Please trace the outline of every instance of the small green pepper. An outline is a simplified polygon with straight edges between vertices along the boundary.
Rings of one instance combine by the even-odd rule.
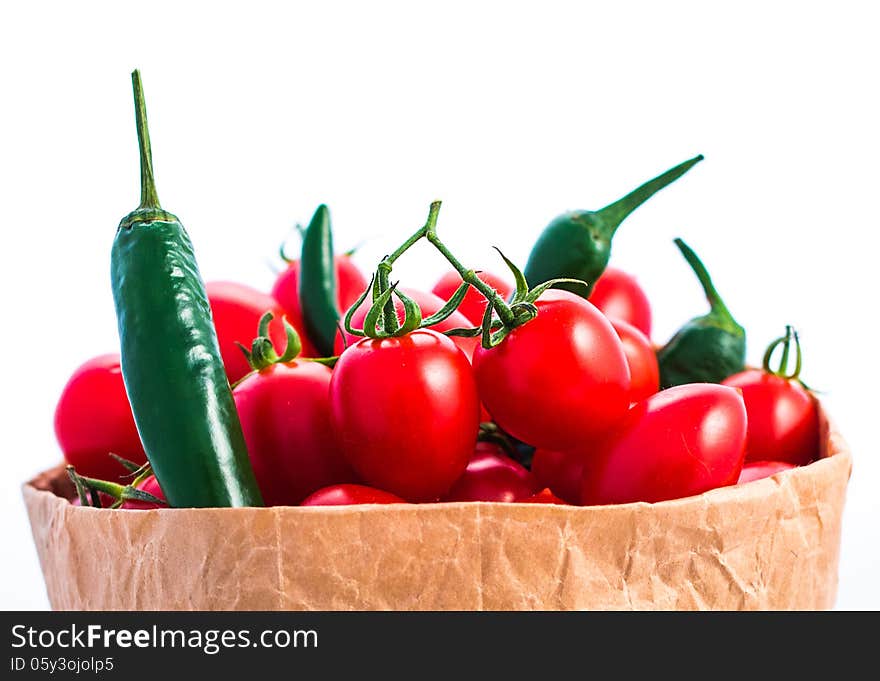
[[[557,283],[556,288],[563,288],[587,298],[595,283],[605,270],[609,260],[612,239],[616,231],[625,218],[657,192],[679,178],[704,157],[700,155],[667,171],[642,185],[622,198],[598,211],[578,211],[566,213],[557,217],[546,227],[532,249],[524,273],[529,284],[533,286],[552,279],[569,278],[587,282],[588,287],[578,284]]]
[[[661,389],[688,383],[703,382],[719,383],[727,377],[744,369],[746,346],[745,331],[736,321],[717,292],[705,267],[694,252],[680,239],[676,239],[675,243],[699,280],[711,307],[709,314],[692,319],[680,329],[658,353]]]
[[[121,344],[121,369],[134,418],[148,458],[171,507],[263,506],[261,496],[251,467],[237,412],[223,365],[207,296],[189,237],[177,217],[161,208],[155,187],[145,105],[139,72],[132,73],[141,166],[141,201],[138,208],[120,221],[111,252],[111,278]]]
[[[317,209],[304,233],[299,275],[298,294],[308,337],[313,343],[321,356],[328,357],[333,354],[334,342],[341,316],[338,307],[336,273],[330,216],[328,207],[322,204]]]

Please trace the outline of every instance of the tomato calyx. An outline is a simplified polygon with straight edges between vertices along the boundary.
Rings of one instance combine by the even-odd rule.
[[[274,317],[272,311],[266,311],[259,320],[257,335],[252,342],[250,351],[242,343],[235,342],[245,356],[252,370],[241,379],[233,384],[233,389],[254,372],[262,371],[275,364],[285,364],[298,359],[302,348],[302,344],[299,335],[294,327],[287,321],[286,317],[282,317],[282,321],[286,335],[286,344],[283,353],[279,355],[269,334],[269,326]],[[339,357],[329,357],[325,358],[299,358],[303,361],[317,362],[332,368]]]
[[[104,508],[100,494],[111,496],[115,501],[107,508],[114,509],[120,508],[127,501],[138,501],[167,507],[167,502],[138,487],[153,474],[150,463],[139,465],[115,454],[110,452],[110,456],[116,460],[128,470],[131,481],[125,485],[80,475],[75,470],[74,466],[68,465],[66,469],[69,477],[75,486],[80,503],[82,507]]]
[[[785,334],[771,342],[766,349],[762,362],[762,369],[767,373],[789,381],[796,380],[800,381],[799,377],[802,369],[802,353],[797,332],[791,325],[786,325]],[[778,368],[774,370],[770,365],[773,353],[782,345],[782,352]],[[793,339],[795,347],[795,364],[792,373],[787,373],[790,356],[790,347]]]

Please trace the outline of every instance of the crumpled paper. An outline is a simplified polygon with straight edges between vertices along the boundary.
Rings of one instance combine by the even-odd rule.
[[[842,438],[823,417],[823,458],[810,465],[745,485],[714,490],[699,496],[653,504],[641,503],[600,507],[577,507],[535,504],[461,503],[379,506],[113,511],[71,506],[73,490],[61,466],[24,485],[23,492],[51,604],[56,610],[345,610],[824,609],[832,607],[836,596],[841,520],[852,458]]]

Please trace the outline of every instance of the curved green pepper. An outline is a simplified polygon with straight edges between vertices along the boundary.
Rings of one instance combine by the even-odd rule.
[[[111,253],[112,284],[121,344],[122,373],[136,423],[150,463],[171,507],[262,506],[262,501],[250,464],[239,420],[221,358],[208,300],[188,235],[177,218],[160,207],[153,176],[150,142],[139,72],[132,73],[141,164],[141,205],[120,222]]]
[[[338,307],[336,273],[330,216],[328,207],[322,204],[317,209],[304,233],[299,275],[298,293],[307,335],[322,356],[327,357],[333,355],[334,343],[341,316]]]
[[[746,349],[746,338],[744,329],[736,321],[717,292],[704,265],[682,239],[676,239],[675,243],[699,279],[711,307],[709,314],[693,319],[683,326],[658,353],[661,389],[686,383],[705,382],[719,383],[727,377],[744,369]]]
[[[570,278],[587,282],[587,289],[578,284],[557,284],[556,288],[563,288],[587,298],[596,281],[605,270],[609,260],[612,239],[617,229],[625,218],[657,192],[679,178],[704,157],[700,155],[667,171],[642,185],[622,198],[598,211],[575,211],[558,216],[544,230],[531,251],[524,273],[531,287],[556,278]]]

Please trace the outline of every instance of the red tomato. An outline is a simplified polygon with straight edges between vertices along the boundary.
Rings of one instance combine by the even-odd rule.
[[[423,318],[435,313],[443,307],[446,301],[431,293],[427,293],[414,289],[402,288],[403,293],[412,298],[420,307]],[[429,328],[439,332],[459,328],[469,328],[473,326],[462,314],[456,311],[445,320]],[[362,337],[356,336],[343,332],[344,336],[337,333],[334,349],[334,353],[338,355],[342,353],[345,348],[358,342]],[[453,341],[470,359],[479,342],[479,338],[466,338],[454,337]],[[367,313],[371,305],[370,296],[361,304],[352,317],[352,325],[356,328],[362,328]],[[399,319],[403,320],[404,313],[403,304],[395,296],[394,300]]]
[[[796,468],[797,467],[787,462],[779,461],[757,461],[746,463],[743,467],[736,484],[740,484],[768,477],[785,470]]]
[[[240,283],[219,281],[206,283],[206,287],[223,362],[230,383],[234,383],[247,374],[251,369],[245,357],[237,345],[236,341],[250,349],[253,340],[257,334],[259,320],[265,312],[271,310],[275,317],[270,324],[270,337],[277,348],[285,348],[286,336],[282,321],[283,311],[275,299],[264,293]],[[291,321],[292,325],[300,332],[302,327]]]
[[[629,367],[631,379],[629,399],[631,403],[640,401],[658,392],[660,388],[659,367],[655,350],[647,336],[637,328],[622,320],[609,318],[622,343]]]
[[[622,343],[607,318],[585,299],[564,290],[549,290],[537,302],[539,316],[511,331],[499,345],[488,350],[478,345],[474,355],[474,368],[482,401],[500,427],[516,438],[536,447],[565,450],[606,430],[625,414],[629,405],[630,376]]]
[[[681,385],[662,391],[635,405],[621,424],[590,452],[585,454],[581,501],[585,504],[609,504],[641,501],[654,502],[696,495],[711,489],[735,483],[742,469],[747,427],[746,411],[741,395],[733,389],[719,385],[702,383]]]
[[[633,276],[614,268],[607,268],[595,284],[589,300],[607,316],[623,320],[634,326],[650,338],[652,323],[652,316],[650,304],[644,291]]]
[[[136,488],[148,493],[162,500],[166,500],[155,476],[151,474],[141,482]],[[122,509],[138,510],[147,510],[167,507],[166,504],[158,504],[153,502],[149,502],[136,500],[126,500],[121,506]]]
[[[387,490],[411,501],[432,501],[445,494],[465,469],[474,450],[478,427],[479,403],[472,369],[467,359],[449,338],[430,330],[418,330],[404,336],[384,339],[365,339],[348,348],[341,356],[333,371],[330,390],[333,421],[343,453],[355,471],[367,484]]]
[[[817,404],[812,394],[796,381],[790,381],[757,369],[750,369],[729,377],[723,381],[724,385],[741,389],[749,418],[746,452],[746,461],[785,461],[795,465],[805,465],[819,457],[819,421]]]
[[[534,481],[529,471],[520,464],[502,453],[501,447],[487,443],[478,443],[464,473],[455,482],[443,499],[445,501],[467,501],[512,502],[523,497],[530,496],[535,490]]]
[[[245,378],[235,389],[233,393],[253,469],[266,506],[296,505],[312,492],[329,485],[354,481],[355,477],[338,447],[331,421],[329,391],[332,372],[329,368],[316,362],[298,361],[287,364],[275,364]]]
[[[584,466],[582,455],[571,452],[561,452],[544,449],[535,449],[532,461],[531,472],[539,485],[550,489],[557,496],[572,504],[579,504],[581,495],[581,483]]]
[[[106,354],[91,359],[77,368],[64,387],[55,411],[54,426],[57,440],[67,461],[82,475],[115,482],[128,471],[110,456],[111,452],[139,464],[146,463],[146,456],[138,434],[125,389],[118,354]]]
[[[404,499],[379,489],[357,484],[339,484],[322,488],[309,495],[300,505],[305,506],[331,506],[371,504],[407,503]]]
[[[516,500],[519,503],[536,503],[562,505],[568,505],[567,502],[554,495],[552,491],[548,488],[545,488],[534,495]]]
[[[297,329],[305,329],[299,297],[299,260],[294,260],[288,264],[288,268],[278,276],[272,290],[272,294],[282,307],[290,323]],[[337,280],[337,297],[339,309],[343,315],[357,300],[369,283],[348,255],[340,255],[335,257]],[[301,337],[303,347],[301,357],[315,357],[319,355],[311,342],[303,333]]]
[[[477,289],[470,287],[457,311],[469,320],[472,326],[480,326],[488,301]],[[463,281],[457,271],[453,270],[444,275],[435,285],[432,289],[432,293],[444,300],[449,300]],[[507,299],[515,288],[502,278],[489,272],[482,271],[478,273],[478,278],[485,283],[492,287],[500,294],[502,298]]]

